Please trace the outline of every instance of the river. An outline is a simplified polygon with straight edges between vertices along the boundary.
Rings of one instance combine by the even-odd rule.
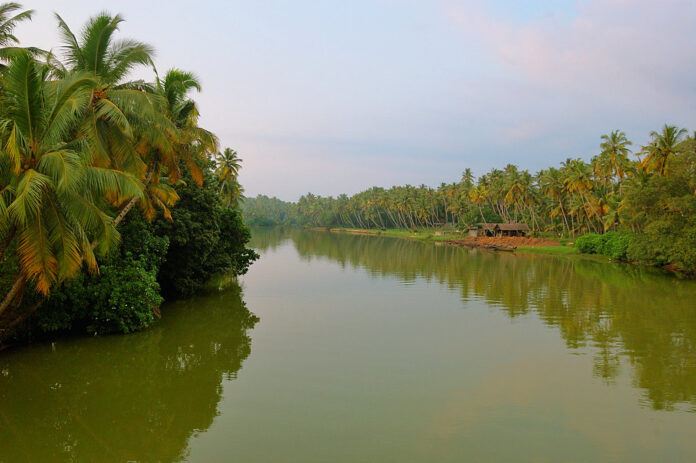
[[[190,462],[621,462],[696,461],[696,282],[648,269],[584,259],[510,255],[392,238],[306,231],[257,230],[252,243],[262,256],[244,277],[193,299],[163,305],[163,319],[152,329],[132,335],[60,339],[0,353],[0,462],[91,461]]]

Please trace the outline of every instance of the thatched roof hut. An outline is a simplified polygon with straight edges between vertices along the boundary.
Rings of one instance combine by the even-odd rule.
[[[477,226],[479,236],[525,236],[530,230],[529,226],[525,223],[479,223]]]
[[[525,223],[502,223],[500,224],[496,224],[497,229],[501,231],[511,231],[526,232],[530,231],[529,226]]]

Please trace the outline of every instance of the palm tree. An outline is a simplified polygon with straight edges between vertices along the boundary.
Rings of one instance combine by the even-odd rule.
[[[15,241],[19,276],[0,305],[0,314],[18,297],[27,282],[33,284],[38,292],[46,295],[54,284],[75,274],[84,261],[90,271],[97,272],[97,265],[91,241],[98,240],[100,252],[105,253],[119,240],[110,216],[102,210],[100,200],[109,193],[137,196],[141,194],[142,184],[132,175],[93,165],[90,156],[85,155],[86,144],[74,141],[71,137],[90,101],[91,94],[98,82],[85,73],[70,73],[61,81],[47,81],[46,76],[50,74],[46,67],[36,62],[28,52],[14,57],[3,73],[0,97],[4,111],[0,115],[0,133],[3,149],[0,154],[0,232],[5,238],[5,244]]]
[[[229,208],[233,205],[238,206],[239,202],[244,199],[243,192],[244,194],[244,189],[236,178],[228,182],[222,184],[222,188],[220,192],[221,196],[226,199],[226,203],[225,207]]]
[[[566,197],[567,191],[564,182],[563,173],[557,169],[552,167],[538,173],[538,184],[543,195],[550,199],[552,203],[549,214],[552,219],[559,216],[562,218],[562,223],[567,232],[570,233],[571,229],[568,219],[566,204]]]
[[[221,192],[225,184],[236,180],[243,160],[239,158],[237,152],[229,148],[225,148],[222,153],[218,152],[216,158],[217,167],[215,171],[219,178],[221,183],[220,193]]]
[[[471,202],[477,205],[482,219],[483,223],[487,223],[482,209],[482,205],[486,203],[488,198],[488,192],[485,185],[480,185],[472,187],[469,193],[469,197]]]
[[[471,168],[465,168],[465,169],[462,174],[460,183],[464,184],[465,186],[469,187],[473,186],[474,178],[473,172],[472,172]]]
[[[219,179],[220,185],[219,194],[226,199],[226,207],[229,208],[233,203],[236,207],[243,198],[244,189],[238,181],[238,176],[242,160],[238,155],[236,151],[226,147],[222,153],[218,152],[216,158],[217,167],[215,171]]]
[[[631,152],[629,148],[632,144],[627,138],[623,131],[616,130],[607,135],[601,135],[602,142],[600,145],[601,150],[600,157],[606,159],[612,175],[616,175],[621,180],[625,177],[626,167],[629,162],[628,156]]]
[[[136,137],[136,150],[145,165],[143,182],[146,187],[146,194],[142,197],[141,205],[146,217],[153,217],[156,207],[161,209],[167,218],[171,217],[168,207],[174,204],[178,197],[170,185],[179,181],[181,174],[181,164],[185,165],[196,183],[201,186],[203,182],[203,173],[199,165],[217,150],[218,141],[214,134],[198,126],[198,112],[196,104],[188,95],[191,90],[200,91],[201,86],[197,78],[191,73],[175,69],[167,71],[164,79],[157,78],[155,90],[158,96],[156,108],[163,116],[153,121],[148,117],[134,121]],[[116,219],[117,225],[140,199],[134,197],[126,201]]]
[[[597,229],[592,222],[593,217],[601,215],[592,195],[591,195],[594,185],[591,179],[591,172],[588,165],[580,159],[568,159],[562,163],[565,177],[564,180],[564,185],[567,191],[575,201],[572,210],[579,220],[584,218],[588,229],[593,229],[596,233]]]
[[[82,123],[77,132],[87,140],[95,164],[128,171],[143,179],[145,175],[145,165],[134,146],[135,135],[133,124],[140,120],[140,127],[161,128],[162,116],[155,108],[158,98],[152,86],[140,81],[128,81],[130,71],[140,66],[152,66],[153,47],[131,39],[115,40],[115,35],[123,18],[118,15],[112,16],[106,13],[102,13],[89,19],[83,29],[79,40],[60,16],[56,14],[59,30],[62,37],[65,66],[57,65],[54,71],[61,78],[65,72],[84,72],[97,82],[91,92],[89,104],[84,112]]]
[[[37,54],[40,50],[33,48],[24,49],[17,46],[19,42],[18,38],[14,36],[14,30],[19,22],[30,20],[34,12],[33,10],[27,10],[16,13],[17,11],[22,9],[22,5],[14,2],[0,4],[0,60],[7,61],[12,57],[27,51]],[[0,68],[4,68],[5,64],[0,64]]]
[[[650,144],[642,148],[645,156],[641,162],[641,167],[647,172],[656,172],[662,176],[667,176],[668,172],[668,164],[671,157],[679,153],[680,149],[680,145],[687,133],[686,129],[680,129],[675,126],[665,125],[660,133],[654,131],[650,134],[652,139]]]

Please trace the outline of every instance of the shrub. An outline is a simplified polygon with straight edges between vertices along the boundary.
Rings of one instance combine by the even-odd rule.
[[[596,254],[605,256],[617,260],[627,260],[627,252],[633,238],[633,235],[623,232],[616,232],[612,231],[601,235],[591,233],[583,235],[576,240],[575,245],[580,252],[584,254]]]
[[[577,238],[575,245],[580,252],[584,254],[598,254],[603,242],[602,236],[592,233],[588,233]]]
[[[601,248],[601,254],[611,258],[611,259],[624,261],[627,260],[627,251],[633,237],[627,233],[610,232],[604,235],[604,242]]]
[[[49,298],[38,310],[35,316],[35,324],[43,331],[49,332],[56,331],[77,330],[100,334],[115,333],[127,333],[144,329],[156,319],[154,313],[163,300],[159,293],[160,288],[156,278],[168,245],[168,239],[154,236],[150,230],[149,225],[137,211],[132,211],[122,229],[122,242],[119,250],[101,263],[99,274],[92,275],[82,272],[75,278],[64,283],[52,291]]]

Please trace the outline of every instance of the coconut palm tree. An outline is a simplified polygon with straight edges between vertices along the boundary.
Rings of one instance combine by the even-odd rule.
[[[680,129],[675,126],[665,125],[660,133],[654,131],[650,133],[652,141],[646,146],[644,146],[642,151],[645,156],[641,162],[641,167],[647,172],[656,172],[662,176],[668,176],[668,164],[671,157],[679,153],[680,149],[680,145],[687,133],[686,129]]]
[[[75,274],[85,261],[89,270],[97,272],[97,265],[91,241],[98,240],[98,251],[104,253],[117,243],[118,236],[110,216],[104,212],[102,199],[109,193],[134,196],[141,195],[142,184],[132,175],[95,165],[86,153],[86,144],[74,140],[72,136],[90,102],[91,95],[98,83],[92,76],[84,73],[70,73],[59,81],[45,80],[50,73],[46,66],[37,63],[28,52],[13,58],[3,73],[0,94],[3,110],[0,114],[0,135],[3,148],[0,152],[0,232],[7,243],[15,242],[19,275],[0,305],[0,314],[19,297],[26,283],[31,283],[39,293],[46,295],[54,284]]]
[[[96,164],[128,171],[145,178],[145,165],[134,147],[135,134],[132,122],[146,120],[147,124],[141,122],[140,127],[160,127],[162,115],[156,110],[157,96],[152,86],[140,81],[127,80],[131,71],[140,66],[153,66],[152,59],[155,50],[147,44],[130,39],[115,40],[115,36],[123,19],[120,15],[112,16],[106,13],[101,13],[89,19],[83,28],[79,39],[60,16],[55,14],[63,43],[64,66],[57,65],[54,72],[60,77],[63,72],[83,72],[90,75],[96,83],[91,93],[90,101],[84,113],[82,123],[77,133],[86,139]]]
[[[136,203],[141,199],[141,208],[147,217],[153,217],[157,209],[161,209],[167,218],[171,217],[168,207],[174,204],[179,197],[171,186],[180,180],[182,165],[186,166],[195,182],[201,186],[203,182],[203,173],[199,164],[206,161],[217,149],[218,141],[214,134],[198,126],[198,110],[194,101],[188,96],[190,91],[195,90],[200,91],[201,86],[197,78],[191,73],[175,69],[168,71],[163,79],[157,78],[154,92],[159,96],[156,103],[157,112],[163,116],[153,120],[148,117],[134,119],[136,139],[135,148],[145,165],[143,182],[146,187],[146,194],[141,198],[131,198],[123,204],[120,212],[115,220],[117,224],[121,221]]]
[[[565,186],[563,173],[558,169],[552,167],[540,172],[537,177],[539,186],[541,193],[549,199],[552,204],[549,209],[549,214],[552,219],[559,216],[562,218],[562,223],[567,233],[571,233],[571,227],[568,220],[567,207],[567,190]]]
[[[228,208],[232,206],[237,207],[240,201],[244,199],[243,192],[244,194],[244,189],[237,179],[232,179],[231,181],[222,184],[222,189],[220,193],[222,198],[226,199],[225,207]]]
[[[35,48],[28,48],[26,49],[18,47],[19,39],[14,35],[14,31],[17,25],[24,21],[31,20],[34,10],[17,11],[22,9],[22,5],[14,2],[9,2],[0,4],[0,60],[5,62],[12,57],[27,51],[35,54],[41,51]],[[0,63],[0,69],[5,67],[5,63]]]
[[[616,130],[607,135],[601,135],[602,142],[600,145],[601,150],[600,157],[605,160],[610,170],[611,176],[615,175],[621,180],[625,177],[627,166],[630,162],[628,157],[631,152],[629,147],[633,144],[627,139],[626,134],[622,131]]]
[[[222,153],[218,152],[216,158],[217,167],[215,171],[218,176],[221,183],[220,192],[222,192],[224,185],[237,179],[241,165],[242,159],[238,157],[238,155],[236,151],[226,147]]]
[[[487,223],[485,217],[483,213],[482,206],[487,202],[488,198],[488,192],[485,185],[481,185],[472,187],[469,193],[469,197],[470,201],[478,207],[483,223]]]

